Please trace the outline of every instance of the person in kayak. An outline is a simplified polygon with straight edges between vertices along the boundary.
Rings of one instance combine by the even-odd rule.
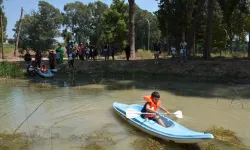
[[[161,125],[165,127],[166,127],[162,120],[161,119],[157,111],[158,108],[160,108],[164,111],[169,115],[170,113],[168,110],[160,106],[160,94],[158,92],[154,92],[150,95],[152,96],[146,96],[142,97],[147,101],[144,106],[142,110],[140,111],[143,113],[157,113],[155,114],[142,114],[142,116],[144,119],[148,119],[156,121]]]
[[[47,69],[45,65],[42,65],[41,72],[43,73],[47,73],[48,70]]]

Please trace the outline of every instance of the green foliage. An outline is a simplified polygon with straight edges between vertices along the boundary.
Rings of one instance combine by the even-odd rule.
[[[190,26],[191,20],[192,20],[192,16],[195,6],[195,0],[161,0],[159,4],[159,9],[156,13],[157,17],[159,21],[159,26],[161,30],[165,35],[169,34],[175,37],[179,37],[180,38],[187,30]]]
[[[115,46],[120,48],[125,47],[126,39],[127,41],[128,29],[128,6],[129,5],[125,4],[124,0],[114,0],[109,9],[105,11],[102,17],[103,24],[103,28],[102,35],[101,34],[102,39],[106,44],[111,43],[109,44],[114,44]]]
[[[11,38],[9,38],[8,41],[9,44],[14,45],[15,43],[15,39]]]
[[[138,49],[147,49],[148,43],[148,23],[146,19],[148,19],[150,24],[150,47],[154,41],[161,38],[161,32],[159,28],[158,27],[158,21],[157,17],[153,14],[147,11],[148,10],[144,10],[140,9],[137,5],[135,13],[135,48]]]
[[[63,32],[62,36],[63,36],[66,42],[72,41],[80,43],[82,42],[84,43],[88,42],[89,39],[91,41],[90,42],[99,46],[101,42],[100,40],[100,36],[102,31],[102,24],[101,17],[104,12],[104,11],[108,9],[107,5],[99,1],[98,2],[90,3],[86,5],[81,2],[79,2],[69,3],[64,6],[65,15],[64,13],[64,23],[63,23],[66,28]]]
[[[0,62],[0,77],[8,78],[12,78],[21,77],[19,76],[23,75],[23,73],[20,67],[20,65],[14,62]]]
[[[226,40],[227,36],[225,30],[226,28],[227,30],[225,23],[223,21],[223,17],[222,12],[220,8],[218,3],[216,3],[214,9],[213,21],[212,28],[212,33],[213,37],[212,40],[212,44],[213,48],[223,48],[226,46],[227,38]]]
[[[55,40],[54,38],[58,36],[59,34],[58,28],[59,29],[62,22],[62,17],[59,10],[50,4],[44,1],[39,1],[38,10],[37,12],[33,11],[31,14],[27,15],[24,16],[23,20],[22,31],[20,35],[20,47],[24,49],[29,48],[27,47],[31,48],[36,51],[46,51],[49,49],[54,48]],[[17,22],[14,31],[17,29],[19,22]]]

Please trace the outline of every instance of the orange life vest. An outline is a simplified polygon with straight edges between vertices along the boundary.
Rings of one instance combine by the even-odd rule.
[[[152,96],[145,96],[143,97],[144,99],[145,100],[149,103],[150,107],[150,109],[152,109],[156,111],[157,111],[157,110],[160,105],[160,100],[158,100],[157,104],[154,103],[151,97]],[[153,114],[147,114],[148,117],[152,117],[155,115]]]
[[[42,67],[41,71],[44,72],[48,71],[47,70],[46,67]]]

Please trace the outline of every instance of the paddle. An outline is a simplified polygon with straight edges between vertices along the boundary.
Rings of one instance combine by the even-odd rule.
[[[128,108],[126,111],[126,117],[129,118],[135,118],[142,114],[157,114],[155,113],[143,113],[137,110],[132,108]],[[176,116],[178,118],[182,118],[183,117],[182,113],[183,112],[179,110],[174,113],[170,113]],[[166,113],[158,113],[161,114],[168,114]]]

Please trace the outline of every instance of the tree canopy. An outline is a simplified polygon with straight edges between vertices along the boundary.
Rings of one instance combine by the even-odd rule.
[[[40,50],[45,51],[53,47],[55,43],[55,38],[60,36],[64,38],[65,43],[73,41],[79,44],[81,43],[94,45],[100,50],[104,45],[109,44],[115,47],[119,50],[123,50],[126,43],[132,43],[131,40],[135,40],[135,49],[147,49],[148,43],[152,50],[152,45],[155,40],[164,41],[167,45],[166,50],[173,44],[179,49],[179,44],[183,38],[188,42],[188,54],[203,53],[204,58],[209,58],[211,52],[215,52],[218,49],[228,48],[233,49],[233,41],[237,40],[242,42],[246,41],[246,34],[249,33],[249,6],[247,0],[159,0],[159,10],[153,13],[147,11],[142,9],[136,5],[136,1],[131,0],[128,4],[123,0],[114,0],[110,6],[104,3],[99,1],[86,4],[79,1],[65,4],[63,10],[59,10],[47,2],[39,1],[38,10],[24,16],[23,20],[23,24],[20,37],[20,47],[25,48],[29,47],[35,50]],[[135,15],[128,15],[133,12]],[[18,23],[17,23],[14,30],[16,30]],[[130,37],[134,35],[134,39]],[[129,33],[133,31],[136,33]]]
[[[59,29],[61,25],[62,21],[62,16],[59,9],[56,8],[50,4],[44,1],[39,1],[38,7],[38,11],[34,11],[30,14],[26,14],[23,19],[22,32],[21,30],[20,39],[20,47],[24,49],[29,48],[31,48],[36,51],[46,51],[52,48],[56,42],[54,38],[59,36]],[[17,22],[16,25],[16,29],[13,30],[16,31],[19,22]]]

